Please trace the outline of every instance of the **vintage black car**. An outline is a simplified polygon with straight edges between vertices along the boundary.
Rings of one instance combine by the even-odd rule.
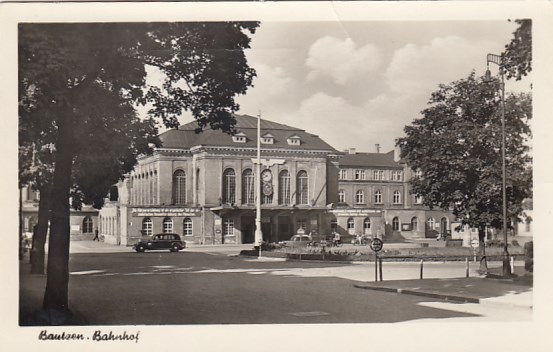
[[[172,252],[177,252],[185,248],[186,248],[186,242],[181,240],[180,236],[178,234],[168,233],[161,233],[163,234],[158,234],[141,239],[135,244],[133,245],[133,249],[137,252],[143,252],[146,250],[169,250]]]

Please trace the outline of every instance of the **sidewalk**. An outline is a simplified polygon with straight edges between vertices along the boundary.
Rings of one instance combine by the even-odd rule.
[[[505,307],[532,309],[533,303],[533,279],[532,274],[528,274],[517,272],[518,276],[508,279],[485,277],[453,278],[449,278],[414,280],[397,280],[359,283],[353,286],[363,289],[383,291],[400,294],[407,294],[438,299],[447,301],[484,304],[489,305],[499,305]],[[490,269],[492,274],[497,269]]]

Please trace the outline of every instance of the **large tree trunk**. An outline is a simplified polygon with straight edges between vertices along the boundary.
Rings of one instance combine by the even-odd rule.
[[[70,316],[68,304],[69,258],[69,242],[70,230],[69,195],[71,180],[73,152],[72,133],[72,125],[67,113],[59,119],[58,132],[58,139],[56,145],[56,153],[55,168],[51,192],[51,218],[47,274],[47,281],[43,304],[44,309],[48,315],[47,320],[53,324],[64,324]]]
[[[38,217],[38,222],[33,231],[32,248],[30,254],[31,274],[44,274],[45,270],[45,246],[48,230],[48,224],[50,217],[50,189],[49,185],[45,185],[39,188],[40,193]]]

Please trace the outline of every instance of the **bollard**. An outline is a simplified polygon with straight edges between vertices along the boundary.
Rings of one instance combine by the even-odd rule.
[[[420,278],[422,281],[423,277],[423,259],[421,259],[420,264]]]
[[[379,258],[379,269],[380,277],[380,281],[383,281],[382,268],[382,258]]]
[[[514,274],[514,257],[512,256],[510,257],[511,269],[511,273]]]
[[[466,259],[466,278],[469,278],[469,260],[467,256]]]

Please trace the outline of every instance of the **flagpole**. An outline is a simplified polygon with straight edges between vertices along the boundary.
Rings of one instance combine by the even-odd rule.
[[[257,169],[256,171],[257,177],[253,180],[255,180],[256,198],[256,214],[255,227],[256,225],[255,234],[255,245],[259,246],[259,256],[261,256],[261,245],[263,238],[261,227],[261,162],[260,155],[261,157],[260,134],[261,130],[260,126],[261,122],[260,121],[261,111],[259,111],[257,125],[257,160],[256,165]]]

